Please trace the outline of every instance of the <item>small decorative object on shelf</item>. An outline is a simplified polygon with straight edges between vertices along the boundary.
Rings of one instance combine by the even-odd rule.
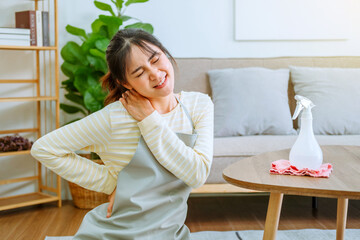
[[[7,136],[0,138],[0,152],[20,151],[25,150],[30,150],[33,143],[33,142],[28,140],[28,139],[21,136],[17,134],[16,134],[12,136]]]

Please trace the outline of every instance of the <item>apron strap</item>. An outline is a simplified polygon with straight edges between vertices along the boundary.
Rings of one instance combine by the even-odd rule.
[[[174,95],[176,99],[183,109],[185,113],[190,121],[193,131],[192,130],[193,134],[197,134],[196,130],[195,129],[193,121],[187,109],[184,105],[179,99],[176,95]]]

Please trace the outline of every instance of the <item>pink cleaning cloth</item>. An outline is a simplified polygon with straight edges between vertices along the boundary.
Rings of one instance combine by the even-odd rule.
[[[299,169],[292,165],[291,165],[289,160],[288,160],[281,159],[276,161],[272,162],[270,172],[272,174],[292,175],[303,176],[321,177],[325,177],[328,178],[333,169],[331,164],[329,163],[322,164],[320,168],[317,170],[312,170],[307,168]]]

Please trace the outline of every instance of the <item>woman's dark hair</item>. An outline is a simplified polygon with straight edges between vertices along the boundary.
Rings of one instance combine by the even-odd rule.
[[[106,58],[109,70],[107,74],[102,77],[102,87],[110,91],[105,100],[104,104],[107,105],[118,100],[127,89],[123,85],[127,83],[126,76],[127,64],[130,56],[131,48],[134,45],[147,52],[153,55],[154,51],[148,44],[155,45],[165,53],[172,63],[176,65],[176,63],[174,59],[165,47],[154,36],[149,33],[140,29],[132,29],[131,28],[127,29],[119,30],[114,36],[110,42],[107,48],[106,53]]]

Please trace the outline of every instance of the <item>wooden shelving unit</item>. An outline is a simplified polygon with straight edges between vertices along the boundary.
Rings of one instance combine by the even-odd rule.
[[[1,49],[16,50],[57,50],[57,47],[53,46],[45,46],[47,47],[43,46],[11,46],[3,45],[2,44]]]
[[[57,97],[45,96],[41,96],[43,97],[14,97],[4,98],[0,98],[0,102],[16,102],[21,101],[19,102],[34,101],[42,101],[53,100],[57,100]]]
[[[50,29],[50,35],[55,38],[53,46],[41,47],[43,46],[14,46],[0,45],[0,50],[17,51],[33,51],[36,75],[35,79],[1,79],[0,84],[17,84],[34,84],[36,88],[36,95],[28,97],[0,97],[0,104],[7,104],[11,102],[34,102],[36,105],[36,127],[32,128],[23,128],[0,131],[0,136],[21,133],[31,133],[36,134],[36,139],[49,132],[59,127],[59,80],[58,37],[57,0],[34,0],[35,10],[42,10],[49,11],[49,17],[53,19],[53,29]],[[61,178],[54,173],[47,169],[31,157],[29,150],[14,152],[0,152],[0,162],[2,157],[12,157],[27,156],[34,161],[36,161],[37,167],[36,175],[26,177],[6,179],[0,178],[0,186],[7,184],[12,184],[22,182],[37,181],[37,191],[30,193],[7,197],[0,197],[0,211],[51,202],[57,202],[58,207],[61,207]],[[47,10],[44,3],[44,2],[47,1]],[[52,61],[45,61],[46,57]]]

